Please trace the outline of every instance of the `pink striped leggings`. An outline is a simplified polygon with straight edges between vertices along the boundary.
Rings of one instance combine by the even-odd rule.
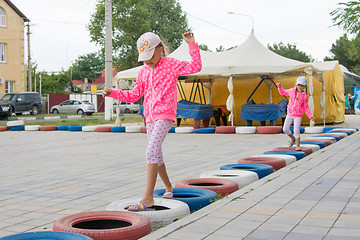
[[[172,120],[156,120],[158,121],[153,121],[146,124],[147,133],[148,139],[148,145],[146,153],[147,164],[158,164],[158,166],[160,166],[164,163],[163,161],[162,144],[168,132],[172,126],[173,122]]]

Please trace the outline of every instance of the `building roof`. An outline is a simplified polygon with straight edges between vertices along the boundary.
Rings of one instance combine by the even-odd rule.
[[[30,21],[17,7],[9,0],[4,0],[6,4],[7,3],[24,21],[25,22],[30,22]]]

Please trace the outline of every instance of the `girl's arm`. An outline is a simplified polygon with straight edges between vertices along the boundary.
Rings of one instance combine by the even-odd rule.
[[[143,94],[144,93],[144,89],[139,79],[137,79],[133,89],[124,91],[119,89],[105,89],[103,95],[106,96],[110,97],[114,99],[132,103],[132,102],[136,102]]]
[[[289,95],[290,89],[288,90],[284,90],[281,84],[279,83],[276,84],[276,85],[280,94],[283,95],[289,96],[290,94]]]
[[[311,112],[309,108],[308,102],[307,100],[307,96],[304,100],[304,104],[303,104],[305,112],[309,119],[313,120],[314,122],[315,120],[315,118]]]

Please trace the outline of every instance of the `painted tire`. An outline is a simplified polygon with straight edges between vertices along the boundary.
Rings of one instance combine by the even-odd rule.
[[[282,127],[280,126],[259,126],[256,128],[256,132],[260,134],[276,134],[284,132],[282,131]]]
[[[342,138],[339,136],[327,134],[319,134],[321,135],[312,136],[312,138],[317,137],[331,137],[335,139],[337,141],[341,140]]]
[[[257,174],[258,179],[260,179],[274,172],[274,170],[272,166],[264,164],[229,164],[220,167],[220,170],[224,170],[228,171],[233,170],[240,171],[244,171],[253,172]]]
[[[81,234],[68,232],[47,231],[42,231],[40,232],[31,232],[16,234],[8,236],[2,237],[1,240],[40,240],[38,239],[45,240],[92,240],[94,239],[87,236]]]
[[[197,129],[194,129],[194,133],[203,134],[215,133],[215,128],[201,128]]]
[[[312,153],[313,152],[320,150],[320,146],[315,144],[300,144],[301,149],[303,147],[304,147],[312,149]]]
[[[176,127],[175,129],[175,133],[192,133],[194,132],[194,128],[192,127]]]
[[[6,126],[0,126],[0,131],[7,131],[8,129],[8,127]]]
[[[311,141],[321,142],[325,143],[326,146],[328,146],[332,144],[329,140],[317,139],[303,139],[305,140],[301,140],[300,143],[302,142]]]
[[[323,133],[323,131],[324,127],[305,127],[305,131],[303,131],[307,134],[314,134]]]
[[[21,131],[25,129],[25,126],[23,125],[19,125],[21,126],[9,126],[8,129],[12,131]]]
[[[75,125],[77,126],[68,126],[68,131],[82,131],[83,126],[79,125]]]
[[[334,131],[338,130],[342,131],[340,130],[344,130],[346,131],[351,129],[352,130],[358,131],[358,128],[353,128],[337,127],[324,127],[323,133],[324,131],[324,133],[329,131],[334,130]]]
[[[210,171],[202,173],[199,178],[205,178],[203,179],[211,178],[216,179],[216,178],[233,181],[237,183],[239,189],[259,179],[258,174],[252,171],[238,170],[213,170],[215,171]]]
[[[22,120],[15,120],[13,121],[9,121],[7,122],[7,126],[10,127],[20,126],[24,125],[24,121]]]
[[[329,137],[323,136],[313,136],[311,137],[303,139],[306,140],[316,140],[314,141],[319,140],[327,140],[331,142],[331,143],[335,143],[336,141],[335,137],[331,137],[327,136]]]
[[[240,188],[239,187],[236,181],[220,178],[196,178],[192,179],[187,179],[176,183],[175,188],[198,188],[211,190],[219,194],[223,197],[234,192],[238,190]]]
[[[320,135],[323,136],[335,136],[340,137],[340,140],[348,136],[346,133],[324,133]]]
[[[236,132],[238,134],[255,134],[256,132],[256,127],[254,126],[243,126],[241,127],[236,127],[235,133]]]
[[[153,207],[156,211],[140,211],[135,213],[141,214],[146,217],[150,220],[151,224],[152,231],[154,231],[173,222],[182,218],[190,214],[190,210],[187,204],[181,201],[170,199],[158,198],[154,198],[155,203]],[[113,202],[107,206],[107,210],[112,211],[128,211],[127,208],[135,203],[140,199],[125,199]]]
[[[57,126],[54,126],[50,125],[48,126],[40,126],[40,131],[56,131],[57,130]]]
[[[305,132],[305,128],[301,126],[300,127],[300,133],[304,133]],[[289,129],[294,135],[294,126],[290,126],[290,129]]]
[[[175,133],[175,127],[172,127],[169,131],[169,133]]]
[[[82,132],[95,132],[97,127],[98,126],[83,126],[82,128]]]
[[[111,128],[111,132],[125,132],[125,127],[123,126],[119,126],[117,127],[113,127]]]
[[[307,155],[304,152],[300,151],[266,151],[268,152],[264,152],[264,154],[286,154],[295,156],[297,160],[299,160],[305,157]]]
[[[110,126],[99,126],[96,128],[96,132],[111,132],[112,127]]]
[[[356,128],[340,128],[336,129],[332,129],[334,130],[347,131],[351,131],[349,132],[354,133],[358,131],[358,129]]]
[[[141,126],[126,126],[125,131],[127,133],[140,133],[142,128]]]
[[[324,142],[318,141],[313,141],[307,140],[309,141],[300,141],[300,146],[309,144],[312,145],[318,145],[320,148],[321,149],[327,146],[326,145]]]
[[[246,158],[241,158],[238,160],[238,164],[265,164],[269,165],[273,167],[275,171],[280,169],[286,166],[286,163],[284,159],[279,158],[261,157],[244,157]]]
[[[173,190],[174,198],[172,199],[178,200],[184,202],[189,206],[190,212],[196,211],[210,204],[213,200],[217,198],[217,194],[213,191],[205,189],[191,188],[174,188]],[[155,190],[153,194],[154,198],[162,198],[163,194],[165,193],[165,189],[157,189],[159,190]]]
[[[272,150],[273,151],[296,151],[295,149],[297,148],[293,146],[294,147],[277,147]],[[306,147],[302,147],[301,150],[303,152],[307,155],[306,156],[312,153],[313,152],[311,148]]]
[[[25,131],[39,131],[40,129],[40,125],[26,125],[24,128]]]
[[[57,126],[57,130],[62,131],[68,131],[68,127],[70,126]]]
[[[236,127],[234,126],[219,126],[215,128],[215,132],[218,133],[235,133],[235,131]]]
[[[280,158],[285,160],[286,165],[290,165],[292,163],[296,162],[297,160],[295,156],[283,154],[265,154],[261,155],[254,155],[250,157],[271,157]]]
[[[116,211],[97,211],[93,212],[87,212],[70,215],[62,218],[58,220],[54,223],[53,230],[56,231],[72,232],[82,234],[92,238],[95,240],[107,240],[130,239],[138,239],[150,233],[151,231],[151,224],[148,218],[142,215],[130,212]]]
[[[348,136],[352,134],[350,131],[346,131],[336,129],[332,130],[325,133],[346,133]]]

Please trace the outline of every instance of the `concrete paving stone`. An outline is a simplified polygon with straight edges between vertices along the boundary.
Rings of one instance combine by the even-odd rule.
[[[357,240],[360,238],[356,237],[342,236],[329,236],[329,235],[325,237],[324,240]]]
[[[261,222],[265,222],[268,218],[269,220],[270,216],[261,214],[256,214],[244,213],[239,216],[235,218],[237,219],[235,220],[240,221],[247,221],[252,222],[250,221]]]
[[[312,234],[317,235],[321,235],[325,236],[329,230],[330,228],[327,227],[313,226],[298,225],[294,227],[291,232],[298,233]]]
[[[228,222],[225,226],[231,228],[238,228],[251,229],[255,229],[259,227],[262,223],[263,222],[255,221],[243,220],[235,219],[233,220]]]
[[[325,212],[313,211],[314,210],[310,211],[306,217],[320,219],[325,219],[334,220],[338,219],[338,218],[340,214],[332,212]]]
[[[336,220],[334,219],[319,219],[307,217],[305,217],[300,221],[299,225],[304,226],[312,226],[325,227],[329,228],[332,227]]]
[[[236,228],[230,227],[225,226],[212,233],[212,235],[218,235],[228,237],[236,237],[239,239],[245,238],[248,235],[253,231],[253,229],[241,227],[234,227]]]
[[[199,240],[204,238],[209,234],[196,232],[184,231],[180,230],[173,233],[168,236],[169,238],[178,239],[186,239]],[[167,239],[167,238],[168,237],[164,238]]]
[[[191,224],[188,225],[182,228],[181,231],[192,232],[201,233],[210,234],[220,228],[219,227],[219,226],[214,225],[210,224],[206,224],[200,223],[196,221]]]
[[[301,221],[301,217],[297,217],[279,216],[271,216],[266,222],[266,223],[271,224],[291,224],[296,225]]]
[[[244,238],[245,239],[282,239],[286,236],[287,232],[283,231],[277,231],[259,230],[255,230],[255,231]]]
[[[261,226],[256,229],[258,231],[278,231],[282,232],[287,231],[285,232],[289,232],[295,227],[291,224],[277,224],[265,222]]]
[[[325,237],[322,235],[318,235],[302,233],[297,233],[291,232],[283,239],[286,240],[305,240],[303,239],[310,240],[321,240]]]
[[[348,229],[350,228],[331,228],[331,229],[328,234],[327,237],[333,237],[331,236],[340,237],[355,237],[359,238],[360,234],[360,230],[359,228],[353,229],[355,228]]]
[[[214,211],[216,212],[212,212],[207,216],[212,217],[223,218],[227,219],[231,219],[235,218],[241,214],[237,212],[220,211]]]
[[[13,235],[18,233],[16,232],[2,230],[0,228],[0,237],[3,237]]]
[[[232,220],[230,219],[225,218],[211,217],[207,216],[206,218],[202,218],[196,221],[199,224],[205,224],[217,226],[222,226],[229,222],[230,221]]]
[[[281,209],[277,212],[276,212],[275,216],[293,217],[299,218],[303,218],[308,212],[309,211],[303,210],[291,210],[285,209]]]
[[[213,234],[209,236],[208,236],[205,238],[203,239],[210,240],[220,240],[218,239],[225,240],[239,240],[239,236],[226,236],[218,234]]]

